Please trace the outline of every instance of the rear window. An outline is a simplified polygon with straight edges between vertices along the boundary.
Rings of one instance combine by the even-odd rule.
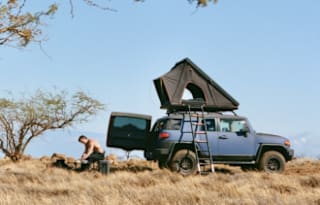
[[[165,126],[165,129],[172,130],[180,130],[181,124],[181,120],[179,119],[168,119]]]
[[[110,117],[109,127],[107,135],[107,146],[121,148],[126,150],[130,150],[137,149],[144,150],[146,146],[146,140],[149,134],[151,118],[150,116],[127,113],[119,113],[113,112]]]
[[[158,121],[153,129],[153,132],[158,132],[162,130],[180,130],[181,126],[181,119],[166,119],[164,120]]]
[[[128,117],[117,117],[114,119],[113,126],[116,129],[126,129],[130,128],[136,130],[145,130],[147,127],[147,121],[143,119],[134,118]]]

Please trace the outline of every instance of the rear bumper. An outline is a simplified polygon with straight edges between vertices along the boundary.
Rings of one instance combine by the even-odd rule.
[[[154,149],[150,151],[146,151],[145,150],[144,155],[147,160],[158,160],[164,158],[166,158],[169,154],[169,149],[167,148],[156,148],[158,149]]]
[[[157,142],[155,146],[154,147],[150,147],[145,150],[144,155],[147,160],[160,160],[167,159],[170,153],[170,152],[174,147],[176,143],[176,141],[171,141],[163,140],[165,141],[161,141]]]

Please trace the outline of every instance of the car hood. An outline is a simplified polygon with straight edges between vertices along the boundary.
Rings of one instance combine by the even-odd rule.
[[[257,136],[261,144],[262,143],[280,143],[282,144],[286,139],[287,141],[287,138],[277,135],[265,133],[256,133]]]

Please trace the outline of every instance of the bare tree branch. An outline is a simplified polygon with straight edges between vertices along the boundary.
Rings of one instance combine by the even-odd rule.
[[[43,21],[55,14],[58,8],[57,4],[48,1],[48,8],[37,11],[26,11],[27,5],[28,3],[32,4],[32,1],[22,0],[11,0],[7,1],[0,1],[0,46],[7,45],[11,46],[15,45],[19,48],[22,48],[26,46],[31,42],[42,42],[43,30],[44,25]],[[81,0],[88,6],[97,8],[101,10],[106,11],[117,12],[117,10],[108,6],[103,5],[97,2],[99,0]],[[190,3],[196,2],[198,7],[202,7],[206,6],[210,2],[217,3],[219,0],[186,0]],[[75,16],[74,11],[74,0],[70,0],[66,2],[68,2],[70,6],[70,13],[72,18]],[[132,0],[138,2],[144,2],[144,0]]]
[[[41,136],[45,131],[52,130],[61,129],[72,126],[73,124],[85,122],[92,116],[96,115],[99,111],[104,109],[104,105],[82,92],[77,92],[69,98],[65,91],[57,92],[59,93],[46,92],[39,90],[34,95],[17,100],[13,99],[0,99],[0,150],[7,156],[14,160],[19,160],[22,156],[29,143],[35,138]]]

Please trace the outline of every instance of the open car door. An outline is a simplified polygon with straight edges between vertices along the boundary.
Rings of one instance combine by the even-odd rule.
[[[128,151],[136,149],[137,150],[143,150],[146,148],[146,144],[150,129],[151,123],[151,116],[138,114],[128,113],[112,112],[110,117],[109,126],[107,134],[107,146],[112,147],[121,148]]]

